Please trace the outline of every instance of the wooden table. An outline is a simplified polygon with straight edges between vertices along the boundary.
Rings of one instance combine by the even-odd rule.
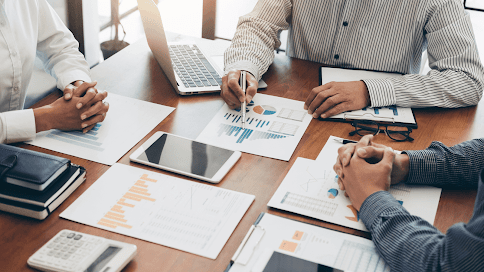
[[[31,271],[26,262],[31,255],[59,231],[63,229],[70,229],[135,244],[138,248],[138,254],[127,266],[124,271],[223,271],[250,227],[262,211],[369,238],[369,234],[302,216],[268,208],[266,205],[297,157],[315,159],[330,135],[358,140],[359,136],[349,137],[348,133],[354,129],[350,124],[313,120],[307,130],[289,162],[272,159],[243,153],[240,160],[218,186],[223,188],[255,195],[255,200],[235,230],[216,260],[214,260],[92,227],[61,219],[59,215],[110,167],[104,165],[25,144],[18,144],[18,146],[70,158],[73,163],[83,165],[87,170],[87,180],[59,207],[44,222],[16,215],[0,212],[0,271]],[[218,94],[183,97],[177,95],[166,78],[143,40],[132,45],[93,69],[92,77],[99,82],[98,87],[114,93],[169,106],[176,107],[176,110],[124,156],[119,162],[137,167],[145,168],[138,164],[130,163],[128,156],[156,131],[160,130],[195,139],[224,103]],[[434,139],[450,146],[475,137],[484,137],[484,102],[480,102],[480,106],[457,109],[414,109],[419,128],[413,132],[414,142],[395,143],[383,134],[376,136],[376,142],[385,144],[399,150],[426,148]],[[263,78],[270,86],[262,93],[304,101],[311,89],[318,85],[318,69],[321,64],[277,55],[273,64]],[[470,220],[476,195],[476,190],[450,190],[445,189],[442,193],[434,225],[444,233],[454,223]],[[35,106],[49,103],[58,97],[58,92],[47,97]],[[145,167],[153,172],[160,170]]]

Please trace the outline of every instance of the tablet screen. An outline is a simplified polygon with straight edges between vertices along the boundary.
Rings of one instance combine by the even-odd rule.
[[[205,144],[168,134],[164,134],[159,138],[147,149],[136,158],[141,160],[189,173],[209,178],[212,178],[231,156],[233,151]]]
[[[272,256],[264,268],[263,272],[287,272],[291,271],[306,272],[344,272],[344,271],[316,263],[278,252],[273,252]]]

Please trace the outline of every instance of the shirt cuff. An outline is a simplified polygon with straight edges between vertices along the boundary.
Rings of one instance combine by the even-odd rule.
[[[58,77],[57,84],[57,88],[61,90],[62,91],[71,83],[75,81],[81,80],[87,82],[91,82],[91,80],[90,75],[85,73],[84,71],[76,70],[71,70],[73,71],[68,71],[63,73],[59,76]]]
[[[11,143],[32,140],[35,138],[36,132],[35,117],[32,109],[25,109],[27,110],[10,111],[2,113],[6,121],[6,138],[5,143]]]
[[[360,208],[359,216],[365,225],[367,229],[371,231],[371,227],[372,227],[376,219],[378,219],[383,212],[389,208],[404,209],[400,203],[387,191],[378,191],[367,197],[363,203]]]
[[[435,154],[432,150],[408,150],[403,152],[409,156],[409,174],[406,182],[405,183],[409,184],[413,184],[424,185],[433,184],[436,178],[437,168],[437,160]]]
[[[371,102],[371,107],[380,107],[394,105],[396,104],[396,98],[395,91],[393,85],[391,81],[387,79],[365,79],[361,80],[366,84],[369,94]]]
[[[239,61],[237,62],[225,65],[224,72],[225,76],[231,70],[244,70],[252,74],[256,79],[258,81],[260,80],[259,69],[256,65],[249,61]]]

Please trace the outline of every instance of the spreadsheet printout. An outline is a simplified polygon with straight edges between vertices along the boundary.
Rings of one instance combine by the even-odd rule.
[[[255,227],[253,231],[248,238],[244,246],[239,247],[240,252],[228,272],[262,272],[274,251],[316,263],[336,268],[345,271],[378,272],[386,272],[390,269],[379,255],[372,241],[367,239],[332,230],[265,213]]]
[[[239,222],[255,198],[254,196],[162,174],[122,164],[115,164],[60,215],[62,218],[110,231],[181,250],[212,259],[216,258]]]

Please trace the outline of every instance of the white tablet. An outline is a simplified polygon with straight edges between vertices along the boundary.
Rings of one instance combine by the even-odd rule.
[[[238,160],[242,156],[240,152],[217,147],[178,136],[159,131],[151,137],[138,149],[130,156],[130,160],[136,162],[180,174],[206,181],[214,183],[218,183],[227,173]]]

